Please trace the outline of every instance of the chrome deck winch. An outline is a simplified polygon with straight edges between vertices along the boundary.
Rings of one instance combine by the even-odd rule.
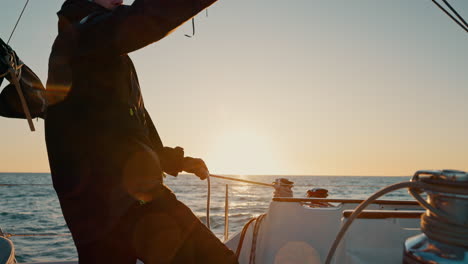
[[[453,170],[431,171],[423,170],[416,173],[411,181],[423,183],[428,188],[420,189],[410,189],[410,193],[426,208],[426,212],[421,218],[421,226],[422,234],[407,239],[405,243],[403,262],[405,264],[433,264],[437,263],[444,264],[455,264],[468,263],[468,175],[466,172]],[[422,192],[426,192],[428,196],[426,201],[418,195]]]

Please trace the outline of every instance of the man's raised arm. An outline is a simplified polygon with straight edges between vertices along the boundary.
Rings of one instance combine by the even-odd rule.
[[[75,58],[86,57],[121,55],[134,51],[157,41],[165,37],[182,24],[215,2],[217,0],[135,0],[131,6],[121,6],[108,13],[89,17],[84,19],[77,28],[77,38]]]

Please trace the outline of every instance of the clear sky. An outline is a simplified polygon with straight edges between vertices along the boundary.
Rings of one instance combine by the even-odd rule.
[[[187,154],[204,158],[212,173],[239,174],[334,175],[409,175],[419,169],[468,169],[468,35],[428,0],[219,0],[209,11],[209,18],[203,13],[196,17],[196,36],[190,39],[183,35],[192,33],[189,22],[168,37],[131,55],[137,67],[146,105],[166,146],[183,146]],[[57,33],[55,13],[64,0],[31,0],[11,43],[21,57],[45,82],[50,46]],[[36,123],[37,132],[30,133],[26,121],[0,118],[0,172],[49,172],[42,120]],[[0,0],[0,36],[6,41],[26,0]],[[468,19],[468,0],[449,0],[461,14]]]

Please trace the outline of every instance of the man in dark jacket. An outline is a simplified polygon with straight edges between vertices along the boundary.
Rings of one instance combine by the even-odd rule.
[[[161,39],[216,0],[135,0],[131,6],[123,6],[121,0],[66,0],[59,12],[59,33],[53,45],[50,57],[47,90],[43,93],[48,103],[45,119],[46,141],[53,183],[67,224],[71,231],[78,253],[80,263],[135,263],[137,257],[147,263],[238,263],[233,253],[228,249],[205,227],[187,207],[176,199],[174,195],[163,183],[163,171],[175,176],[182,171],[194,173],[204,180],[208,175],[208,169],[202,160],[184,156],[183,148],[164,147],[149,115],[144,106],[134,66],[127,54]]]

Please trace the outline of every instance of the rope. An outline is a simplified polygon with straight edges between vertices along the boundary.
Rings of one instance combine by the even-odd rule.
[[[223,176],[218,175],[210,174],[208,178],[207,179],[209,184],[210,182],[210,177],[211,177],[228,180],[241,182],[259,185],[271,187],[275,186],[272,184],[270,184],[259,182],[254,181],[246,180],[235,178]],[[0,188],[2,186],[40,186],[53,185],[51,184],[0,184]]]
[[[267,214],[263,214],[255,218],[250,219],[244,226],[240,234],[239,242],[236,251],[236,258],[239,259],[242,249],[245,238],[245,236],[251,223],[255,221],[252,240],[251,251],[249,260],[249,264],[255,264],[255,256],[257,239],[260,227],[260,224],[266,215]]]
[[[19,23],[26,8],[29,2],[29,0],[27,0],[21,12],[13,29],[7,42],[8,45],[10,41],[17,27],[17,26]]]
[[[258,182],[246,180],[217,175],[211,174],[207,177],[207,199],[206,218],[206,224],[209,229],[210,229],[210,207],[211,187],[211,183],[210,179],[211,177],[223,179],[227,180],[236,181],[264,186],[273,187],[273,184],[269,184]]]
[[[13,51],[11,56],[14,63],[12,64],[13,66],[9,68],[8,73],[11,77],[11,81],[14,85],[17,91],[21,104],[22,107],[27,120],[31,131],[35,131],[35,129],[30,112],[22,91],[20,85],[18,78],[19,79],[21,75],[21,71],[20,70],[17,76],[17,72],[22,66],[23,65],[19,65],[19,61],[16,61],[17,58]],[[8,45],[15,32],[16,29],[28,4],[30,0],[27,0],[21,12],[11,33],[8,39],[7,44]]]
[[[398,189],[404,188],[414,185],[410,182],[404,182],[402,183],[398,183],[385,188],[377,192],[366,200],[361,203],[354,211],[342,227],[336,237],[335,240],[330,249],[326,259],[325,264],[330,264],[333,256],[342,238],[348,229],[351,224],[354,220],[360,213],[363,210],[376,199],[383,195]]]
[[[266,214],[259,215],[256,219],[253,232],[252,242],[250,256],[249,264],[255,264],[256,254],[256,249],[258,234],[260,229],[260,225],[263,219],[265,218]]]
[[[248,228],[252,222],[256,220],[256,218],[251,218],[244,226],[241,232],[239,242],[237,247],[236,254],[237,259],[239,259],[240,253],[242,249],[244,240],[245,238],[246,233],[248,229]]]
[[[437,2],[434,0],[431,1],[438,7],[455,22],[461,27],[468,33],[468,27],[462,24],[454,17],[443,7]],[[448,6],[453,10],[450,5]],[[458,14],[457,12],[457,16],[459,16]],[[447,1],[446,4],[448,4]],[[464,21],[463,18],[462,20]]]
[[[264,186],[272,187],[274,186],[273,184],[269,184],[258,182],[246,180],[217,175],[211,174],[207,177],[207,199],[206,218],[206,224],[209,230],[210,228],[210,206],[211,188],[211,184],[210,179],[211,177],[223,179],[227,180],[236,181],[253,184]]]
[[[210,178],[211,177],[223,179],[234,181],[242,182],[247,183],[259,185],[271,187],[275,186],[272,184],[270,184],[259,182],[254,181],[246,180],[235,178],[223,176],[218,175],[210,174]]]
[[[11,73],[7,72],[3,74],[0,74],[0,79],[10,74]]]
[[[335,240],[330,249],[326,259],[325,264],[330,264],[334,254],[341,240],[348,229],[352,223],[367,206],[380,197],[386,194],[399,189],[406,188],[410,188],[410,192],[418,201],[422,201],[421,205],[428,210],[435,214],[442,213],[442,216],[437,216],[442,220],[453,225],[453,220],[447,218],[447,214],[440,211],[431,206],[418,194],[413,189],[420,189],[420,190],[450,193],[457,194],[468,195],[468,189],[456,188],[448,186],[443,186],[433,185],[421,182],[416,182],[412,181],[410,182],[403,182],[391,185],[385,188],[378,191],[371,196],[366,200],[361,203],[354,211],[348,219],[343,225],[336,237]],[[468,225],[462,225],[464,229],[468,228]]]
[[[18,78],[20,78],[21,77],[17,77],[13,69],[9,69],[10,75],[11,75],[11,79],[13,83],[16,88],[18,95],[20,99],[21,104],[27,120],[31,131],[35,131],[35,128],[32,119],[29,109],[29,108],[23,94]]]
[[[454,223],[447,223],[439,218],[435,216],[424,214],[421,218],[421,229],[428,237],[432,239],[461,247],[468,247],[468,228]]]

